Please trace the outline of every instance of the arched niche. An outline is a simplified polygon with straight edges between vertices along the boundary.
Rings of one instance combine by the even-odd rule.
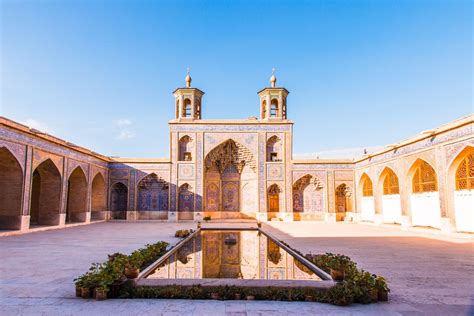
[[[361,220],[364,221],[371,221],[371,222],[375,221],[375,203],[373,193],[373,186],[372,181],[369,176],[365,173],[363,173],[360,180],[361,196]]]
[[[139,181],[138,186],[138,192],[137,211],[167,211],[169,207],[169,203],[168,199],[169,195],[169,185],[166,181],[159,177],[155,173],[151,173]]]
[[[23,172],[20,164],[14,155],[5,147],[1,147],[0,150],[0,229],[10,229],[17,230],[21,228],[21,218],[23,182]]]
[[[128,205],[128,188],[125,184],[121,182],[116,182],[118,183],[113,184],[111,188],[110,206],[111,216],[112,219],[120,219],[125,220],[127,215]]]
[[[194,144],[193,140],[190,136],[186,135],[179,139],[179,145],[178,143],[179,148],[178,159],[180,161],[192,161],[193,159],[193,155],[192,155]]]
[[[47,159],[37,166],[33,172],[31,190],[30,213],[30,227],[35,226],[51,226],[59,224],[60,216],[60,204],[62,188],[61,174],[51,159]]]
[[[99,171],[94,177],[92,182],[91,193],[91,220],[102,220],[106,219],[107,203],[107,192],[106,185],[104,177]]]
[[[267,150],[267,162],[278,162],[282,161],[283,157],[283,148],[281,139],[278,136],[274,135],[267,140],[266,148]]]

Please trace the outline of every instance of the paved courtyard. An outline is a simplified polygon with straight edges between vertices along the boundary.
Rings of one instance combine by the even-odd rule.
[[[177,224],[150,222],[129,223],[125,222],[109,222],[0,238],[1,259],[0,264],[0,315],[181,315],[313,315],[317,314],[386,315],[469,315],[474,313],[474,243],[465,241],[453,242],[426,238],[418,232],[407,232],[392,228],[340,223],[335,224],[300,222],[264,224],[264,228],[304,253],[334,252],[347,254],[357,261],[361,267],[371,272],[387,276],[392,290],[390,302],[367,305],[353,305],[349,307],[337,307],[331,305],[305,302],[235,301],[142,300],[109,300],[101,302],[74,298],[73,278],[86,270],[92,262],[104,261],[108,252],[129,252],[151,242],[163,240],[173,243],[179,241],[173,236],[176,229],[195,227],[190,223]]]

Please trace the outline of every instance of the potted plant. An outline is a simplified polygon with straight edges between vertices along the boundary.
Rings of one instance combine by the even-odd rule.
[[[99,301],[105,300],[107,297],[108,288],[102,286],[100,287],[95,288],[95,299]]]
[[[140,270],[135,266],[131,264],[127,264],[125,267],[124,272],[125,276],[129,279],[134,279],[138,277]]]
[[[203,220],[207,222],[211,220],[211,216],[207,216],[203,217]]]
[[[381,277],[382,276],[377,276],[375,279],[375,287],[377,290],[377,296],[379,301],[388,301],[388,294],[390,291],[390,289],[389,289],[386,281],[385,278]]]
[[[352,264],[352,260],[347,256],[338,254],[336,255],[328,253],[328,259],[327,266],[329,267],[331,276],[335,281],[343,281],[345,277],[346,271],[350,268]]]

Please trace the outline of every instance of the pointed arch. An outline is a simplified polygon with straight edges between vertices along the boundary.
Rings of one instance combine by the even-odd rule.
[[[141,179],[138,184],[138,188],[137,211],[168,211],[169,184],[155,173],[151,173]]]
[[[178,200],[178,212],[194,212],[194,194],[193,189],[188,183],[184,183],[179,187],[178,191],[179,195]]]
[[[437,174],[434,169],[429,163],[422,159],[418,158],[412,165],[408,173],[408,182],[411,187],[411,192],[410,203],[412,226],[427,226],[436,228],[440,228],[441,224],[441,212],[438,188]]]
[[[448,199],[448,210],[452,219],[454,216],[455,222],[456,230],[460,232],[467,232],[474,233],[474,212],[472,209],[472,205],[474,205],[474,146],[466,146],[453,160],[448,169],[448,178],[447,185],[449,194]]]
[[[110,206],[111,216],[112,219],[126,219],[127,212],[128,208],[128,189],[127,185],[119,181],[112,185],[111,190]]]
[[[342,213],[343,215],[338,217],[344,220],[345,218],[345,213],[348,212],[352,212],[352,201],[353,191],[351,187],[347,184],[345,183],[341,183],[343,184],[338,185],[335,190],[336,201],[336,213]]]
[[[271,136],[267,141],[266,147],[267,151],[267,162],[275,162],[282,161],[283,155],[283,151],[282,142],[280,138],[276,135]]]
[[[271,220],[272,218],[276,218],[282,209],[282,191],[279,185],[275,183],[271,185],[270,185],[267,190],[267,206],[268,220]]]
[[[37,166],[33,172],[31,193],[30,210],[30,227],[34,225],[58,225],[60,216],[60,206],[62,187],[62,179],[61,174],[55,163],[51,159],[47,159]]]
[[[364,221],[375,221],[375,202],[373,192],[373,186],[372,181],[369,176],[364,172],[361,177],[359,182],[360,186],[359,192],[361,193],[361,219]]]
[[[422,159],[418,158],[413,164],[410,169],[409,174],[411,174],[412,193],[416,193],[433,192],[438,191],[437,175],[433,167],[429,163]]]
[[[205,183],[204,211],[217,218],[247,218],[256,213],[256,201],[252,201],[255,197],[257,190],[257,164],[253,154],[248,148],[231,139],[227,139],[214,147],[206,156],[204,161],[205,171],[204,177]]]
[[[399,194],[399,182],[398,177],[392,169],[388,167],[385,167],[382,172],[379,180],[382,184],[382,189],[383,195],[390,195]]]
[[[293,212],[298,213],[313,213],[320,212],[324,211],[324,204],[323,185],[321,181],[316,177],[310,174],[306,174],[296,181],[293,185]]]
[[[183,117],[190,118],[192,117],[192,107],[191,103],[192,103],[190,99],[189,98],[185,98],[183,104]]]
[[[212,149],[206,156],[205,160],[205,164],[206,170],[209,170],[212,166],[216,166],[218,170],[222,173],[229,164],[235,165],[240,173],[246,164],[256,172],[257,167],[256,160],[253,154],[248,148],[237,142],[232,139],[227,139]]]
[[[23,179],[23,171],[21,166],[17,159],[12,152],[5,147],[0,147],[0,229],[20,229],[21,227]]]
[[[87,204],[87,200],[88,188],[86,175],[83,170],[81,166],[77,166],[71,173],[68,180],[67,202],[66,207],[66,223],[86,222]]]
[[[463,150],[459,153],[457,157],[453,161],[452,166],[456,168],[455,177],[455,181],[456,191],[464,191],[462,190],[470,191],[474,190],[474,147],[468,146]]]
[[[264,119],[266,118],[267,112],[267,103],[265,99],[262,102],[261,109],[262,113],[261,111],[261,118]]]
[[[279,108],[279,104],[278,99],[274,98],[271,100],[270,107],[270,117],[278,117]]]
[[[373,187],[372,182],[369,176],[365,173],[363,173],[360,180],[360,184],[362,188],[362,196],[367,197],[372,197],[373,195]]]
[[[179,139],[179,147],[178,160],[181,161],[192,161],[193,159],[192,151],[193,147],[193,140],[189,135],[185,135]]]
[[[106,219],[107,203],[107,192],[106,185],[104,177],[101,172],[97,172],[92,181],[91,194],[91,220],[102,220]]]
[[[382,171],[379,178],[378,185],[379,192],[382,192],[381,201],[381,211],[384,224],[385,223],[392,223],[401,224],[401,203],[399,189],[399,182],[398,177],[392,169],[386,166]]]

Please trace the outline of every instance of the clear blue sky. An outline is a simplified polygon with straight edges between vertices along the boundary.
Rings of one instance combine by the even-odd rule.
[[[277,69],[278,85],[289,89],[288,116],[294,121],[294,153],[311,153],[334,149],[377,146],[396,142],[422,131],[472,113],[472,72],[473,10],[471,1],[156,1],[3,1],[1,7],[1,115],[51,132],[59,137],[107,155],[146,157],[168,157],[168,120],[174,117],[173,89],[184,84],[186,68],[190,67],[194,86],[206,92],[203,102],[203,118],[243,118],[259,115],[257,91],[266,86],[273,66]]]

